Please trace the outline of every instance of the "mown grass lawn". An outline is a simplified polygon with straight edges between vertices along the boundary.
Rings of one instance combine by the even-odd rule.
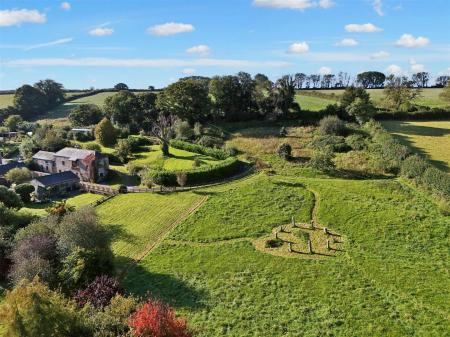
[[[103,196],[98,194],[88,193],[82,193],[77,195],[64,198],[60,198],[53,200],[55,201],[66,200],[67,204],[71,206],[75,206],[77,208],[89,205],[102,198]],[[24,207],[20,210],[25,212],[29,212],[35,215],[42,216],[47,215],[46,208],[50,207],[53,203],[29,203]]]
[[[147,247],[152,245],[162,236],[166,234],[168,227],[180,218],[192,207],[201,200],[204,196],[191,192],[182,192],[171,194],[143,193],[134,193],[119,195],[98,206],[96,209],[101,221],[111,233],[112,247],[113,251],[117,258],[117,264],[119,268],[127,264],[130,260],[138,257]]]
[[[413,151],[428,157],[428,159],[438,167],[446,172],[450,172],[450,121],[382,121],[382,125],[400,141],[411,148]]]
[[[314,111],[318,111],[323,109],[327,107],[328,105],[337,103],[337,101],[332,99],[328,99],[324,98],[305,95],[300,92],[296,94],[295,98],[296,102],[300,105],[301,109],[305,110]]]
[[[450,219],[441,215],[436,206],[420,193],[394,180],[355,181],[351,180],[303,178],[291,177],[290,181],[302,183],[319,195],[318,218],[320,223],[346,236],[345,251],[337,256],[319,260],[287,259],[256,251],[251,242],[231,240],[203,244],[196,242],[205,238],[210,240],[223,239],[222,230],[230,223],[234,224],[231,232],[242,236],[255,235],[265,226],[269,227],[273,224],[265,221],[281,212],[279,221],[285,221],[295,209],[298,213],[307,215],[311,206],[290,195],[300,191],[301,187],[287,189],[283,209],[279,209],[276,202],[260,202],[272,194],[254,193],[266,184],[255,177],[259,184],[254,185],[252,180],[236,185],[238,190],[228,192],[234,196],[228,207],[222,192],[211,196],[205,205],[173,232],[172,239],[195,240],[191,242],[168,240],[128,272],[124,282],[128,291],[142,295],[149,291],[174,305],[181,315],[186,315],[199,336],[407,336],[443,336],[450,328],[448,303],[450,299],[450,284],[447,267],[450,256],[448,248],[448,231]]]

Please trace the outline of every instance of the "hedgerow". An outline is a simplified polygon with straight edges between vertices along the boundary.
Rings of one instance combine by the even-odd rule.
[[[171,140],[170,145],[175,148],[187,151],[201,154],[212,157],[216,159],[223,160],[230,157],[230,153],[225,150],[217,148],[213,148],[187,142],[179,140]]]

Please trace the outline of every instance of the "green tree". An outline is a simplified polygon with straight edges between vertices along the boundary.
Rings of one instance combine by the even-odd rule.
[[[365,102],[369,102],[370,100],[370,96],[364,88],[351,86],[345,89],[343,95],[342,93],[341,102],[341,107],[345,108],[350,105],[358,98]]]
[[[126,139],[119,139],[115,148],[115,153],[122,163],[126,163],[128,160],[132,153],[132,147],[130,141]]]
[[[371,101],[366,101],[359,98],[357,98],[353,103],[346,107],[346,111],[348,115],[355,118],[358,123],[362,125],[363,124],[371,119],[374,115],[376,110]]]
[[[16,193],[20,196],[23,202],[26,203],[30,202],[31,198],[31,193],[34,192],[34,186],[30,184],[26,183],[22,183],[22,184],[17,185],[14,189]]]
[[[82,317],[73,302],[66,300],[60,293],[52,291],[46,286],[37,280],[30,281],[32,282],[25,283],[6,293],[5,299],[0,307],[0,320],[6,330],[7,336],[16,337],[34,337],[38,336],[59,337],[91,336],[90,332],[84,325],[82,321]]]
[[[31,180],[32,176],[30,171],[27,167],[24,167],[20,168],[14,168],[10,170],[6,173],[5,177],[9,182],[17,184],[22,184]]]
[[[398,77],[391,75],[387,79],[387,83],[383,92],[386,98],[387,106],[395,111],[407,111],[413,106],[412,101],[418,97],[419,97],[421,92],[420,89],[414,89],[411,82],[404,76]]]
[[[134,123],[138,124],[142,121],[142,117],[143,117],[140,113],[139,102],[135,94],[131,92],[127,91],[119,91],[113,95],[106,98],[104,105],[104,110],[106,115],[113,123],[123,127],[129,127],[130,123]]]
[[[6,127],[11,131],[17,131],[18,125],[24,121],[20,115],[10,115],[5,119],[3,123],[5,127]]]
[[[153,136],[157,138],[161,146],[161,149],[163,156],[170,156],[169,149],[169,145],[170,141],[173,137],[173,126],[175,122],[174,116],[168,115],[160,114],[157,119],[153,123],[151,133]]]
[[[0,186],[0,202],[4,204],[6,207],[14,209],[19,209],[23,207],[23,203],[20,197],[17,193],[12,190],[11,190],[4,186]]]
[[[357,77],[356,82],[361,85],[365,88],[382,88],[386,79],[386,77],[383,73],[376,71],[369,71],[358,74]]]
[[[448,102],[450,102],[450,83],[449,81],[442,91],[439,96],[444,100]]]
[[[44,93],[40,90],[32,86],[28,85],[24,85],[17,89],[14,95],[14,106],[22,117],[25,119],[41,114],[46,111],[47,107],[47,101]]]
[[[101,144],[105,146],[110,146],[115,144],[117,139],[117,131],[112,124],[109,119],[105,117],[96,125],[94,133],[95,135],[96,140]]]
[[[39,148],[34,139],[35,138],[24,137],[26,138],[23,138],[19,146],[19,151],[22,157],[28,160],[32,159],[33,154],[39,150]]]
[[[210,110],[210,102],[208,94],[208,88],[204,81],[201,81],[193,79],[182,79],[170,85],[158,94],[156,102],[157,108],[166,114],[172,114],[184,120],[187,120],[192,124],[197,121],[205,120],[209,116]]]
[[[129,90],[129,87],[124,83],[117,83],[114,87],[115,90]]]
[[[34,87],[40,90],[44,95],[46,100],[45,104],[47,109],[52,108],[64,102],[64,90],[63,85],[54,81],[55,80],[47,79],[46,80],[42,80],[34,84]]]
[[[101,110],[97,105],[93,104],[81,104],[73,108],[70,113],[68,117],[71,122],[73,126],[87,126],[94,125],[100,122],[102,118],[103,114]]]

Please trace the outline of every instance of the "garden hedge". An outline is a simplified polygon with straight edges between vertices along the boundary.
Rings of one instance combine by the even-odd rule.
[[[179,140],[171,140],[170,145],[174,148],[187,151],[201,154],[212,157],[216,159],[223,160],[231,156],[228,151],[218,148],[212,148]]]

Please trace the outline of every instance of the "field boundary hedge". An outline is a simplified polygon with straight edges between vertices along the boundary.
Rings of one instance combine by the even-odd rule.
[[[179,140],[172,140],[169,145],[174,148],[191,152],[201,154],[212,157],[219,160],[223,160],[230,157],[229,152],[225,150],[217,148],[206,147],[198,144],[195,144]]]

